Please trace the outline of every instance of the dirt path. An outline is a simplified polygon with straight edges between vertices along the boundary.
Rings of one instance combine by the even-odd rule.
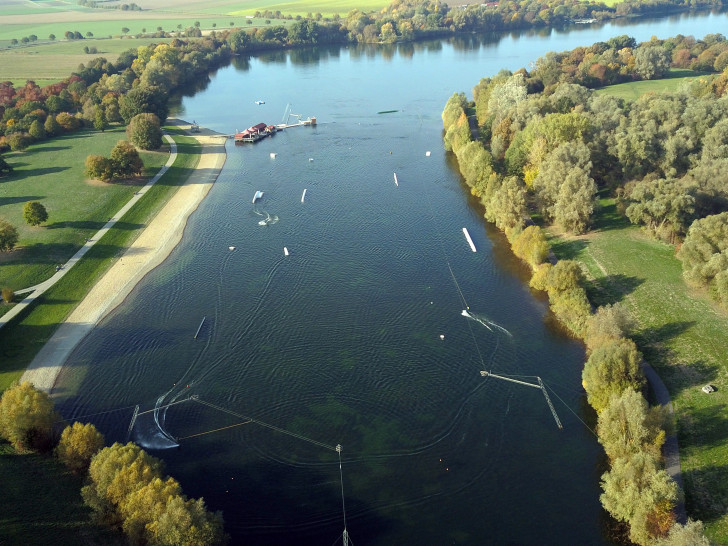
[[[67,358],[80,341],[109,313],[122,303],[139,281],[148,273],[163,262],[181,240],[188,217],[194,212],[211,188],[225,161],[225,136],[203,129],[193,135],[203,147],[199,162],[194,172],[186,182],[174,195],[120,259],[108,270],[35,357],[22,377],[21,381],[30,381],[38,388],[50,393]],[[175,119],[166,122],[188,129],[190,124]]]

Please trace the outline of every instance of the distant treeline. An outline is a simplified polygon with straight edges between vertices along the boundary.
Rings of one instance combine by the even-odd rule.
[[[118,4],[106,5],[107,0],[98,1],[96,0],[77,0],[78,5],[91,8],[108,9],[118,10],[125,11],[142,11],[142,8],[140,6],[133,2],[129,4],[125,3]]]
[[[602,477],[602,504],[615,518],[629,524],[631,541],[641,544],[707,544],[700,523],[676,524],[673,511],[677,498],[677,487],[664,470],[661,453],[667,422],[660,409],[649,408],[641,393],[645,385],[639,350],[629,336],[633,326],[627,312],[618,305],[593,308],[586,296],[584,274],[576,261],[549,261],[550,249],[544,233],[533,220],[575,234],[587,232],[599,203],[597,192],[610,193],[618,200],[618,211],[656,237],[674,243],[684,242],[679,252],[686,282],[707,287],[716,300],[728,308],[728,187],[724,182],[728,166],[728,101],[726,97],[728,44],[718,33],[699,40],[683,36],[638,44],[627,36],[562,53],[550,53],[538,60],[533,70],[505,71],[482,80],[474,87],[472,102],[458,92],[447,101],[443,114],[445,148],[456,155],[462,176],[483,205],[486,219],[505,232],[515,254],[533,268],[531,287],[547,292],[553,314],[576,336],[586,341],[588,358],[582,376],[589,403],[599,413],[597,435],[609,458],[611,467]],[[697,78],[675,93],[649,93],[632,102],[596,93],[581,84],[657,78],[672,66],[722,70],[720,74]]]

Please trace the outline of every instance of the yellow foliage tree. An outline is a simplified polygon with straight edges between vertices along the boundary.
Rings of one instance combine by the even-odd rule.
[[[57,447],[56,448],[56,454],[63,463],[65,465],[75,473],[80,473],[88,469],[91,459],[98,451],[104,447],[105,440],[103,435],[90,423],[84,424],[76,422],[64,429]]]

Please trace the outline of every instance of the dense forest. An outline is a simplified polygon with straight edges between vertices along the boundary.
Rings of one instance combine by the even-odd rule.
[[[538,60],[532,71],[503,72],[481,80],[473,89],[473,100],[458,92],[447,101],[443,114],[445,148],[456,155],[463,179],[484,205],[485,218],[505,232],[515,254],[532,267],[531,287],[547,292],[553,314],[588,347],[582,378],[588,401],[598,414],[597,434],[611,465],[601,478],[603,507],[616,519],[627,523],[631,540],[639,544],[707,544],[699,522],[675,523],[677,487],[663,468],[661,450],[668,421],[660,408],[650,408],[642,395],[646,381],[640,365],[642,356],[629,336],[635,327],[625,310],[617,304],[593,309],[586,295],[584,274],[576,261],[552,259],[542,226],[577,235],[589,231],[601,195],[615,197],[620,212],[655,238],[676,244],[687,283],[705,287],[718,303],[728,308],[728,186],[724,174],[728,165],[728,97],[726,93],[728,46],[723,35],[710,35],[701,40],[683,36],[638,44],[626,36],[561,53],[550,53]],[[586,86],[659,77],[672,67],[689,67],[722,72],[686,83],[675,93],[649,93],[632,102],[597,93]]]

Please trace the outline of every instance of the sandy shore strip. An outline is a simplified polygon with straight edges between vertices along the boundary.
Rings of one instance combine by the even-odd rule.
[[[182,238],[188,218],[197,208],[209,191],[226,160],[225,147],[226,137],[203,129],[193,135],[203,147],[198,164],[194,172],[167,203],[120,259],[114,264],[91,290],[39,352],[23,374],[21,381],[31,381],[38,389],[51,393],[66,360],[77,345],[105,316],[122,303],[139,281],[167,258]],[[167,123],[179,125],[183,128],[189,128],[189,124],[168,119]]]

